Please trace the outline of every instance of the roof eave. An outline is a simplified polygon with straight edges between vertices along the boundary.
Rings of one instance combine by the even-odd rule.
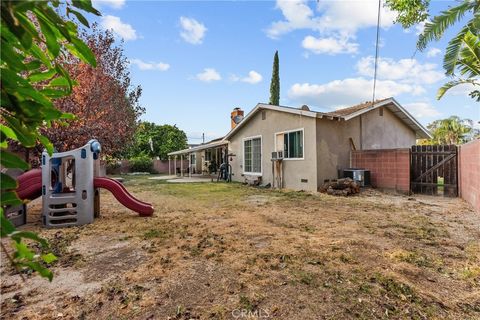
[[[167,155],[169,156],[182,155],[196,152],[204,150],[211,148],[218,147],[223,145],[228,144],[228,140],[223,139],[220,141],[216,141],[212,143],[209,143],[198,146],[191,148],[176,151],[168,153]]]
[[[256,112],[261,109],[271,110],[294,114],[310,117],[317,117],[319,112],[297,109],[288,107],[271,105],[262,103],[258,103],[244,118],[241,122],[226,135],[224,139],[228,139],[232,136],[242,127],[243,127]]]

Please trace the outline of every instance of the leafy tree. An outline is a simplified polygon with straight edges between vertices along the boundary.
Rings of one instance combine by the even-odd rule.
[[[478,131],[473,128],[473,121],[468,119],[461,119],[457,116],[452,116],[446,119],[437,120],[428,125],[427,128],[432,132],[433,138],[431,141],[431,144],[461,144],[469,141],[473,139],[476,134],[478,135]]]
[[[72,113],[77,117],[73,120],[68,120],[68,127],[61,123],[53,123],[49,128],[42,128],[41,132],[50,139],[57,151],[61,152],[80,147],[95,137],[102,145],[102,154],[108,156],[120,153],[131,141],[135,131],[137,119],[144,110],[139,104],[141,90],[140,86],[132,88],[129,71],[129,63],[124,55],[122,46],[115,46],[115,38],[111,32],[99,30],[94,23],[90,34],[83,33],[82,37],[95,55],[97,63],[96,69],[72,55],[66,55],[62,60],[62,65],[76,83],[71,95],[57,99],[54,104],[60,111]],[[33,165],[38,164],[42,149],[41,145],[32,150],[32,156],[28,157]]]
[[[441,39],[447,29],[459,21],[467,14],[472,16],[462,28],[449,42],[447,46],[443,61],[443,65],[446,75],[453,78],[438,90],[437,99],[442,98],[446,91],[460,84],[469,84],[475,87],[480,86],[480,43],[479,39],[480,29],[480,1],[476,0],[464,0],[457,5],[442,12],[428,21],[429,16],[428,12],[429,0],[387,0],[386,4],[389,8],[398,12],[397,22],[401,23],[403,27],[408,28],[414,24],[426,21],[424,29],[417,42],[417,49],[424,50],[431,41]],[[480,101],[480,90],[476,89],[470,92],[470,96],[477,101]]]
[[[51,154],[54,148],[48,138],[41,134],[40,127],[50,126],[56,121],[63,121],[75,118],[72,114],[64,113],[56,108],[52,100],[71,94],[74,81],[59,61],[66,54],[70,54],[91,65],[96,66],[95,56],[79,36],[76,24],[69,18],[75,18],[89,28],[88,22],[80,11],[100,15],[98,11],[93,8],[90,0],[74,0],[61,4],[59,0],[43,1],[27,1],[1,0],[1,109],[0,142],[2,151],[1,164],[3,168],[16,168],[27,170],[29,165],[17,156],[7,151],[9,141],[16,141],[25,147],[33,147],[39,141]],[[0,236],[11,240],[13,255],[10,255],[2,240],[1,246],[10,261],[18,270],[27,269],[37,271],[41,276],[52,280],[54,274],[44,266],[56,259],[54,255],[46,252],[48,243],[33,232],[19,231],[5,218],[4,211],[5,206],[22,204],[15,192],[17,182],[2,172],[1,177],[1,211],[0,215],[1,225]],[[37,254],[24,240],[26,239],[38,243],[42,251]],[[63,10],[65,11],[64,15],[57,14]]]
[[[270,99],[269,104],[274,105],[279,105],[280,97],[280,88],[279,67],[279,62],[278,51],[276,51],[274,57],[273,67],[270,88]]]
[[[429,15],[429,6],[430,0],[385,0],[385,6],[398,13],[395,22],[399,23],[405,28],[409,28],[416,24],[423,22],[428,19]]]
[[[129,157],[134,157],[140,154],[144,154],[153,157],[158,157],[162,160],[168,159],[168,153],[187,148],[187,137],[184,131],[181,130],[174,125],[156,125],[155,123],[147,122],[141,122],[138,126],[134,136],[134,141],[129,153]]]

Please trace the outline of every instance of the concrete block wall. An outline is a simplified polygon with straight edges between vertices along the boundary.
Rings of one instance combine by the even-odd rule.
[[[458,157],[459,169],[458,167],[459,190],[459,196],[471,204],[478,213],[480,213],[480,139],[478,139],[469,143],[459,146]]]
[[[155,171],[159,173],[166,174],[170,173],[169,172],[169,161],[167,160],[153,160],[153,166]],[[177,159],[176,162],[176,168],[180,169],[182,166],[184,170],[188,168],[189,166],[189,161],[185,159],[183,160]],[[176,173],[175,166],[175,161],[172,159],[170,162],[170,172],[172,175]],[[183,167],[181,163],[181,162],[183,161]]]
[[[157,172],[163,174],[169,174],[169,160],[153,160],[153,169]],[[113,170],[109,170],[108,174],[125,174],[130,172],[130,165],[128,160],[121,160],[119,167]],[[176,168],[180,169],[182,167],[180,158],[176,160],[178,161],[171,160],[170,165],[170,171],[172,175],[176,173],[175,166],[176,162]],[[186,169],[189,165],[189,161],[184,159],[183,162],[183,168]],[[106,168],[105,171],[106,173]]]
[[[396,190],[397,192],[406,193],[410,193],[410,149],[406,148],[399,149],[383,149],[351,151],[351,166],[355,168],[362,168],[370,170],[371,174],[371,182],[373,187]]]

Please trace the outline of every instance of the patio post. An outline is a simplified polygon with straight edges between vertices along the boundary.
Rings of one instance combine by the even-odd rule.
[[[189,172],[189,176],[191,179],[192,175],[192,154],[188,154]]]
[[[168,169],[168,173],[170,177],[171,173],[171,156],[169,156],[168,159],[168,167],[169,165]]]
[[[180,167],[181,174],[182,178],[184,176],[183,169],[183,162],[184,158],[182,153],[181,155],[181,159],[180,162],[181,160]]]
[[[176,165],[177,155],[175,155],[174,160],[174,173],[176,176]]]

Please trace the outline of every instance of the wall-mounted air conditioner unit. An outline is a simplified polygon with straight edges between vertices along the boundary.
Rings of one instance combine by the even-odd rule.
[[[283,151],[275,151],[277,152],[272,152],[272,158],[271,156],[272,161],[277,160],[282,160],[283,158]]]

